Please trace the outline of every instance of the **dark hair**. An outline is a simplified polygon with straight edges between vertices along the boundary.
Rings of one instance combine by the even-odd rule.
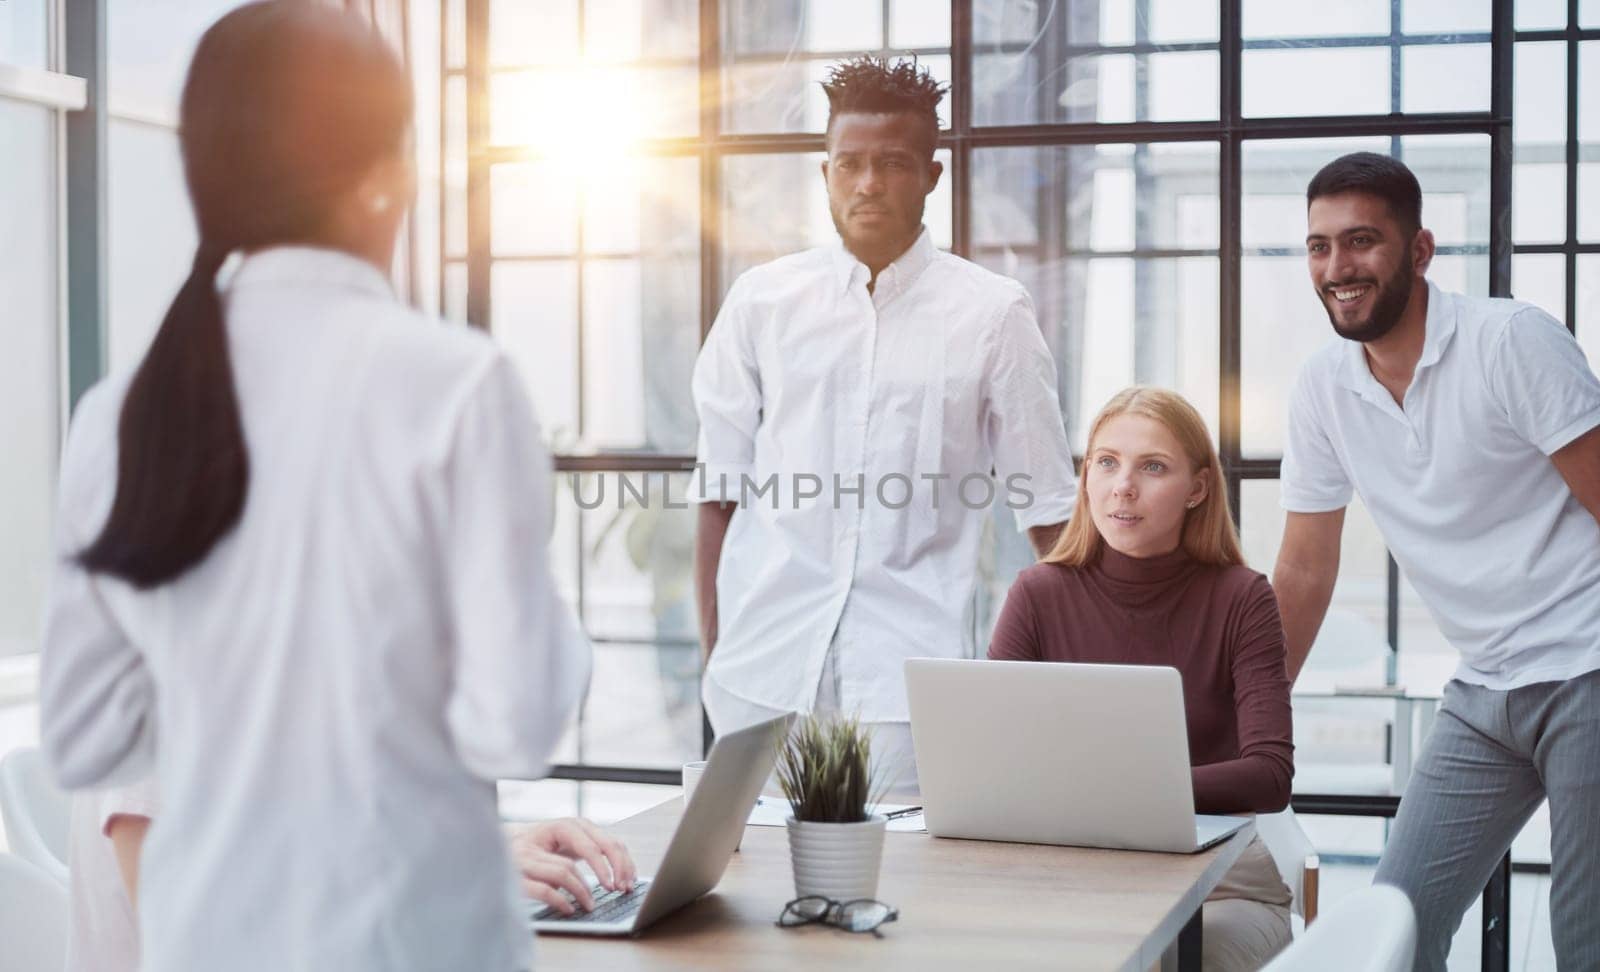
[[[1416,177],[1402,162],[1389,156],[1370,152],[1358,152],[1345,155],[1324,166],[1313,178],[1307,188],[1307,206],[1320,197],[1350,192],[1366,193],[1383,199],[1391,213],[1409,233],[1415,233],[1421,226],[1422,193]]]
[[[411,82],[396,55],[370,25],[353,15],[301,0],[270,0],[238,8],[214,24],[198,43],[182,95],[179,133],[186,180],[200,237],[195,260],[127,390],[119,418],[116,494],[109,516],[97,539],[78,555],[81,565],[147,589],[174,579],[200,561],[237,522],[243,512],[249,477],[249,464],[215,276],[230,252],[286,243],[330,243],[331,215],[378,162],[400,151],[411,117]]]
[[[882,113],[911,113],[929,122],[928,152],[931,158],[940,126],[937,109],[949,85],[933,79],[927,68],[920,65],[915,58],[897,60],[893,63],[871,54],[833,64],[821,85],[829,101],[829,130],[836,115],[847,112]]]

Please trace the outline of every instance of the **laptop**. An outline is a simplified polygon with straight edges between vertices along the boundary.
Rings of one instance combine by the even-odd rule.
[[[740,841],[748,818],[762,788],[775,766],[779,744],[795,718],[792,714],[718,737],[711,749],[706,766],[654,876],[637,880],[634,889],[626,894],[595,887],[591,889],[596,904],[593,910],[566,916],[537,901],[528,902],[528,920],[536,932],[608,936],[637,935],[654,922],[692,902],[716,887]]]
[[[913,740],[927,830],[934,836],[1183,853],[1195,853],[1216,844],[1250,822],[1246,817],[1196,815],[1194,809],[1181,678],[1171,667],[965,660],[909,659],[905,666]]]

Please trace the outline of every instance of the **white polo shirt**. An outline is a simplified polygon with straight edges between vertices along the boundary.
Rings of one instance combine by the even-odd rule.
[[[1600,384],[1571,335],[1547,313],[1524,303],[1446,293],[1429,283],[1425,346],[1401,408],[1370,372],[1361,343],[1337,339],[1305,363],[1292,397],[1282,476],[1282,506],[1292,512],[1325,512],[1345,507],[1356,490],[1442,632],[1461,654],[1456,678],[1498,690],[1570,678],[1600,668],[1600,524],[1576,499],[1548,456],[1600,424]]]

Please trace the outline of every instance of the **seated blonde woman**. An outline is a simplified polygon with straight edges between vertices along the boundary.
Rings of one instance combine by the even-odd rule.
[[[1290,703],[1283,634],[1274,594],[1265,577],[1245,566],[1224,491],[1220,463],[1203,419],[1187,401],[1172,391],[1135,386],[1115,395],[1092,424],[1075,511],[1057,544],[1042,562],[1023,571],[1011,589],[988,650],[991,659],[1173,666],[1182,676],[1195,807],[1199,813],[1233,814],[1278,811],[1287,805],[1293,771]],[[1207,900],[1203,910],[1203,967],[1208,970],[1254,970],[1290,941],[1289,892],[1258,837]]]

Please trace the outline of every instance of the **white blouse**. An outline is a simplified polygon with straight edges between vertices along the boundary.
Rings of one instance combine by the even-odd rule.
[[[399,305],[382,273],[350,255],[306,248],[277,248],[247,257],[223,287],[230,352],[251,465],[243,517],[202,562],[175,581],[146,592],[78,567],[71,557],[95,538],[115,495],[118,416],[130,375],[112,377],[84,396],[71,429],[61,471],[58,549],[41,664],[42,742],[63,785],[75,788],[133,780],[156,769],[162,807],[144,848],[139,911],[145,969],[515,970],[531,965],[531,937],[514,904],[518,894],[496,814],[495,778],[537,776],[587,683],[591,654],[552,581],[546,554],[551,522],[550,462],[521,382],[507,358],[479,333],[440,325]]]

